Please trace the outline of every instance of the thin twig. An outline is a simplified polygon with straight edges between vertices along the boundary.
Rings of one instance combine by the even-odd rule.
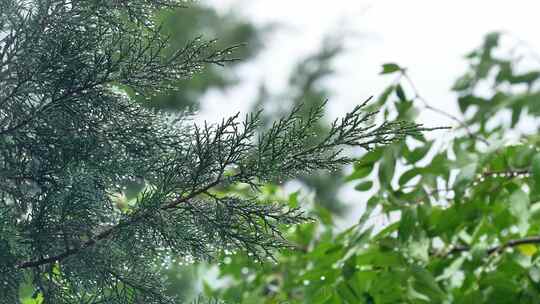
[[[404,69],[401,73],[402,77],[405,78],[413,91],[415,96],[415,99],[421,102],[425,108],[429,110],[444,116],[456,122],[462,128],[466,131],[469,137],[476,139],[487,145],[489,145],[488,141],[482,137],[473,133],[470,129],[468,125],[461,119],[454,115],[444,111],[429,104],[429,102],[421,95],[420,95],[419,91],[410,77]]]
[[[510,240],[505,243],[501,245],[493,246],[485,250],[488,255],[499,253],[507,248],[512,248],[520,245],[529,244],[540,244],[540,236],[534,236],[518,239]],[[447,255],[464,252],[471,251],[473,247],[467,246],[456,245],[445,254]]]

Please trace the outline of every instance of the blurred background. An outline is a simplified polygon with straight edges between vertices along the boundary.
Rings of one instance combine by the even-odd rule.
[[[464,112],[456,101],[461,93],[456,87],[456,81],[469,69],[477,68],[466,57],[472,50],[489,44],[489,33],[502,33],[497,51],[508,53],[520,64],[516,71],[539,67],[540,57],[534,51],[540,49],[540,41],[535,22],[540,3],[535,1],[523,1],[518,5],[510,5],[505,1],[399,1],[395,0],[349,1],[342,0],[324,1],[206,0],[188,3],[189,8],[164,13],[158,17],[164,22],[164,30],[178,47],[199,36],[205,39],[218,38],[217,45],[223,47],[241,43],[242,47],[234,55],[242,60],[224,67],[212,67],[191,79],[177,83],[178,89],[155,97],[148,106],[167,111],[194,111],[198,121],[216,122],[239,111],[245,113],[264,107],[265,121],[270,122],[302,102],[306,109],[327,99],[327,122],[331,122],[371,96],[378,96],[402,77],[394,74],[380,75],[384,63],[394,63],[406,68],[408,77],[414,80],[414,87],[407,88],[431,106],[446,113],[442,115],[436,111],[417,111],[414,115],[404,117],[431,127],[440,126],[460,127],[451,116],[463,116]],[[351,166],[340,172],[315,174],[266,189],[266,195],[288,197],[301,192],[302,200],[312,202],[317,210],[317,218],[338,232],[354,224],[363,213],[369,195],[347,182],[363,176],[353,176],[359,169]],[[215,265],[186,266],[174,263],[165,271],[173,282],[171,293],[190,299],[211,285],[214,291],[228,284]],[[530,133],[536,131],[536,116],[517,121],[517,132]],[[445,136],[452,137],[450,133],[428,133],[428,139],[444,136],[435,145],[444,146]],[[474,89],[480,97],[484,91],[488,96],[493,88],[474,84]],[[404,170],[393,161],[387,163],[391,172]],[[244,274],[245,267],[239,262],[235,271]],[[511,120],[511,115],[500,115],[500,121]],[[362,156],[365,151],[353,150],[352,155]],[[320,124],[319,129],[323,133],[327,125]],[[308,236],[314,238],[317,233]]]
[[[480,45],[484,35],[494,31],[505,33],[502,43],[510,48],[521,45],[521,52],[529,52],[534,56],[523,56],[522,66],[537,65],[540,60],[533,51],[540,48],[540,38],[534,23],[540,4],[535,1],[522,1],[518,7],[503,1],[492,2],[459,0],[439,2],[414,0],[410,1],[385,0],[371,1],[325,1],[201,0],[189,4],[189,8],[164,15],[165,31],[170,31],[179,46],[199,35],[207,39],[219,38],[218,45],[244,44],[235,55],[242,60],[231,66],[214,67],[190,80],[179,83],[180,91],[155,98],[153,105],[163,108],[180,110],[187,109],[196,111],[198,120],[217,121],[238,111],[245,113],[260,107],[277,117],[299,103],[314,104],[328,99],[327,114],[329,120],[336,118],[371,96],[377,95],[394,80],[391,76],[379,77],[382,63],[393,62],[408,68],[408,73],[422,92],[422,96],[433,106],[453,115],[459,114],[456,95],[449,90],[469,64],[464,58],[468,51]],[[337,225],[345,228],[362,213],[362,194],[341,186],[336,176],[306,178],[302,183],[312,187],[332,211],[341,212],[349,206],[347,214],[339,219]],[[452,125],[452,119],[429,111],[421,111],[415,119],[428,126]],[[535,126],[523,119],[520,128],[533,130]],[[294,183],[288,189],[293,190],[299,186]]]

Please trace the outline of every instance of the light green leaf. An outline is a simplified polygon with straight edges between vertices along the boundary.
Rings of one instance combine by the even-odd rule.
[[[380,164],[378,175],[381,185],[390,187],[393,178],[396,164],[396,160],[392,152],[393,151],[387,151],[383,156],[383,158]]]
[[[534,183],[533,187],[535,188],[536,192],[540,192],[539,190],[540,186],[540,153],[538,153],[533,156],[532,161],[531,172],[531,176]]]
[[[380,74],[389,74],[404,70],[400,66],[394,63],[387,63],[382,65],[382,72],[381,70]]]
[[[42,304],[44,300],[42,294],[40,293],[39,292],[35,298],[28,298],[22,299],[22,304]]]
[[[536,266],[533,266],[529,271],[529,275],[533,282],[538,283],[540,282],[540,268]]]
[[[454,276],[460,271],[461,267],[465,261],[466,257],[466,256],[463,255],[453,261],[449,266],[444,269],[443,273],[436,278],[436,281],[441,281],[445,280],[450,279]]]
[[[530,204],[528,195],[521,189],[516,189],[511,195],[509,199],[509,205],[510,203],[509,209],[512,214],[518,221],[518,228],[521,236],[525,236],[527,232],[530,225],[529,222],[530,213],[529,210],[529,206]]]
[[[344,178],[346,182],[363,178],[367,176],[371,173],[373,169],[373,165],[371,164],[366,164],[368,165],[363,165],[355,166],[354,170],[351,174]]]
[[[535,244],[523,244],[518,246],[517,247],[517,248],[520,252],[522,254],[530,257],[534,255],[538,250]]]
[[[441,303],[445,297],[445,293],[443,291],[437,283],[435,279],[429,271],[418,266],[413,265],[411,269],[414,279],[414,289],[418,292],[425,295],[430,299],[432,303]]]
[[[414,239],[408,242],[407,247],[407,248],[409,255],[417,260],[421,261],[425,263],[429,262],[429,254],[430,240],[426,237],[421,237],[418,239]]]
[[[455,186],[458,187],[463,186],[469,183],[474,179],[476,172],[477,164],[475,163],[471,163],[467,165],[463,167],[462,167],[457,176],[455,182]]]

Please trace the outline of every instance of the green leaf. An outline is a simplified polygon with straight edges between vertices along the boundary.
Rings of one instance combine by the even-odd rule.
[[[416,260],[421,261],[425,263],[429,263],[429,258],[430,239],[426,237],[421,237],[419,238],[410,240],[407,245],[407,251],[410,257],[414,258]]]
[[[536,245],[534,244],[524,244],[517,246],[517,248],[520,252],[522,254],[529,257],[534,255],[538,250]]]
[[[427,270],[415,265],[413,265],[411,269],[414,279],[414,289],[418,292],[425,295],[430,299],[432,303],[442,303],[444,298],[445,298],[445,294],[436,281],[432,274]]]
[[[449,280],[448,279],[452,280],[460,270],[466,258],[466,256],[462,256],[452,261],[450,265],[445,268],[444,269],[441,275],[440,275],[436,278],[436,282],[437,281]]]
[[[533,72],[523,73],[525,74],[515,75],[513,76],[509,79],[511,84],[516,84],[525,83],[529,84],[534,82],[535,81],[539,78],[540,78],[540,72],[536,71],[531,71]]]
[[[534,188],[537,188],[537,190],[540,186],[540,153],[536,153],[532,159],[531,170],[531,176],[534,183]]]
[[[468,89],[473,86],[474,82],[474,76],[473,76],[469,74],[465,74],[456,81],[452,87],[452,90],[455,91],[464,91]]]
[[[42,294],[40,293],[39,292],[35,298],[29,297],[31,298],[28,298],[22,299],[22,304],[42,304],[44,300]]]
[[[417,219],[417,217],[416,210],[412,208],[407,208],[402,211],[398,233],[398,236],[400,240],[405,241],[409,240],[409,239],[412,235],[416,225]]]
[[[418,147],[411,151],[408,151],[408,153],[404,153],[404,156],[407,161],[412,164],[417,162],[423,158],[424,158],[431,148],[433,143],[434,142],[430,141],[425,144],[419,147]]]
[[[396,94],[398,98],[402,101],[407,101],[407,99],[404,91],[401,85],[399,83],[396,87]]]
[[[376,249],[371,249],[356,256],[356,263],[359,265],[371,265],[377,267],[389,267],[402,266],[406,263],[398,252],[390,251],[384,251]]]
[[[398,182],[400,186],[404,186],[408,182],[415,177],[419,175],[423,172],[422,168],[417,168],[415,167],[403,173],[400,177],[398,181]]]
[[[499,32],[491,32],[486,35],[484,39],[484,50],[489,50],[495,47],[499,44],[499,40],[501,35]]]
[[[518,228],[521,236],[526,236],[527,232],[530,225],[529,220],[530,215],[529,208],[530,203],[528,195],[521,189],[516,189],[511,195],[509,199],[509,205],[510,203],[509,209],[512,214],[518,221]]]
[[[299,205],[298,196],[299,198],[300,191],[295,191],[294,193],[290,194],[288,199],[289,207],[292,208],[297,208]]]
[[[512,111],[511,122],[511,127],[513,128],[518,123],[520,118],[523,111],[522,112],[522,107],[513,107]]]
[[[467,165],[463,167],[462,167],[458,174],[454,183],[455,187],[462,187],[467,185],[471,182],[472,182],[475,177],[477,165],[476,163],[471,163]],[[464,189],[459,189],[462,190]]]
[[[529,275],[533,282],[538,283],[540,283],[540,268],[536,266],[533,266],[529,271]]]
[[[528,145],[521,144],[519,145],[514,145],[505,147],[503,151],[509,167],[513,167],[515,169],[529,169],[532,163],[532,159],[537,153],[535,148]]]
[[[355,190],[360,191],[367,191],[372,188],[373,184],[373,182],[371,181],[368,181],[361,183],[355,186]]]
[[[404,70],[400,66],[394,63],[387,63],[382,65],[382,72],[381,70],[380,74],[389,74]]]
[[[388,99],[388,98],[395,88],[396,87],[392,85],[392,86],[387,87],[379,97],[377,101],[376,105],[381,106],[385,104]]]
[[[374,210],[380,202],[379,197],[375,196],[372,196],[372,197],[368,199],[365,210],[360,218],[357,223],[358,229],[363,229],[367,221],[368,221]]]
[[[361,157],[354,165],[357,166],[361,167],[361,166],[374,163],[381,159],[384,150],[382,148],[378,148],[371,151],[370,151]]]
[[[533,221],[540,221],[540,202],[539,202],[532,204],[529,210],[530,210],[530,219]]]
[[[361,302],[359,296],[351,285],[346,281],[342,281],[337,287],[337,291],[341,298],[342,298],[346,301],[345,303],[357,303]]]
[[[332,224],[333,220],[333,218],[332,214],[328,209],[321,206],[320,207],[316,207],[315,213],[316,211],[317,216],[321,222],[327,225],[328,225]]]
[[[354,180],[360,179],[365,177],[369,175],[371,172],[373,168],[373,165],[367,165],[365,166],[364,166],[356,168],[355,169],[351,174],[345,177],[345,181],[348,182]]]
[[[364,156],[354,163],[353,168],[353,172],[344,179],[347,182],[354,180],[363,178],[367,176],[372,172],[375,162],[379,160],[383,154],[382,153],[382,149],[379,148],[369,152],[364,155]]]
[[[380,164],[378,175],[381,186],[383,186],[390,187],[394,174],[396,164],[396,160],[392,152],[393,151],[387,151],[384,155],[382,160]]]

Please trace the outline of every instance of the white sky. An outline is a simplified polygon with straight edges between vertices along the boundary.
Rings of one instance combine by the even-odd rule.
[[[201,2],[223,10],[234,9],[257,24],[277,23],[287,25],[267,41],[263,52],[255,63],[244,67],[240,76],[247,80],[242,87],[230,92],[225,96],[211,96],[203,109],[203,115],[210,119],[220,117],[225,114],[249,108],[248,104],[256,93],[256,87],[262,81],[269,83],[271,88],[278,89],[283,86],[292,65],[304,55],[316,51],[324,35],[337,30],[353,33],[347,41],[348,53],[336,62],[339,75],[332,80],[330,86],[335,93],[331,98],[330,110],[332,115],[339,115],[369,96],[378,94],[393,79],[378,76],[382,62],[394,62],[409,68],[409,72],[422,94],[434,105],[454,111],[455,100],[448,90],[452,83],[466,68],[465,62],[462,58],[464,54],[480,44],[484,35],[489,32],[499,30],[507,31],[527,42],[536,49],[540,50],[540,33],[537,20],[540,9],[540,1],[462,0],[445,1],[411,0],[335,0],[331,1],[309,0],[201,0]],[[421,119],[428,123],[435,117],[423,115]],[[437,118],[432,121],[441,123]]]
[[[307,0],[199,0],[204,3],[222,10],[233,9],[260,25],[275,23],[286,25],[267,41],[263,52],[255,62],[242,66],[239,76],[244,79],[242,86],[222,94],[210,94],[203,104],[201,115],[204,119],[214,120],[235,112],[248,110],[257,92],[258,85],[263,81],[270,85],[270,89],[279,90],[286,82],[291,66],[305,55],[316,51],[324,35],[337,30],[353,34],[347,40],[348,53],[335,62],[338,73],[328,85],[333,91],[329,106],[331,116],[338,116],[368,97],[377,94],[392,81],[393,77],[383,77],[379,75],[381,63],[394,62],[408,68],[410,75],[422,94],[432,105],[450,112],[457,112],[455,97],[449,89],[455,79],[467,69],[462,56],[480,44],[484,35],[492,31],[506,31],[525,41],[535,49],[540,51],[540,33],[537,20],[540,9],[540,1],[460,0],[447,1],[409,0],[335,0],[331,1]],[[420,115],[420,122],[430,125],[447,125],[452,122],[431,112]],[[351,219],[358,217],[359,211],[351,215]]]

